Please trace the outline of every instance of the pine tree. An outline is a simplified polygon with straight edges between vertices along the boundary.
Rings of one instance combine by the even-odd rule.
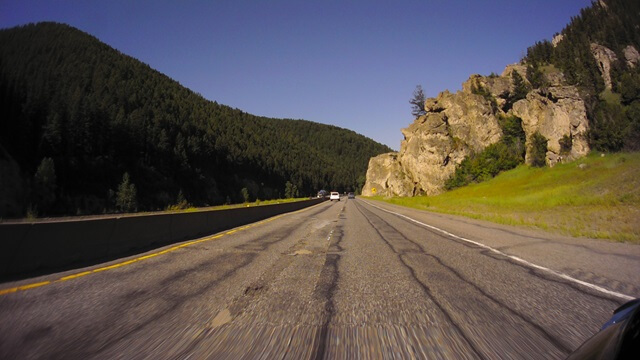
[[[294,198],[298,196],[298,187],[289,181],[287,181],[285,185],[285,198]]]
[[[530,165],[536,167],[542,167],[546,166],[546,157],[547,147],[548,141],[543,135],[536,131],[532,136],[530,142],[530,151],[529,155]]]
[[[130,182],[129,174],[126,171],[123,176],[122,182],[119,186],[116,196],[116,206],[119,211],[124,212],[133,212],[137,210],[137,193],[136,188],[134,184]]]
[[[250,197],[248,189],[245,187],[241,189],[241,194],[244,201],[244,203],[248,203],[250,201]]]
[[[425,102],[426,98],[421,85],[417,85],[415,91],[414,89],[413,98],[409,102],[412,106],[412,115],[417,118],[418,117],[426,114],[425,107]]]
[[[48,158],[43,158],[34,176],[34,187],[35,203],[40,212],[46,213],[50,210],[56,199],[56,180],[55,165],[53,159],[46,157]]]

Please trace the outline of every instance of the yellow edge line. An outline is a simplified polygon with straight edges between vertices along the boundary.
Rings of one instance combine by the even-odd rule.
[[[248,229],[277,219],[282,217],[300,212],[322,204],[322,202],[319,204],[288,213],[277,215],[273,217],[223,233],[206,237],[198,240],[191,241],[178,245],[174,246],[158,252],[149,254],[122,262],[107,266],[66,276],[60,278],[52,281],[46,281],[18,286],[16,287],[4,289],[0,289],[0,296],[8,294],[31,289],[59,282],[67,281],[95,273],[114,269],[161,255],[189,246],[203,242],[218,239],[226,235],[230,235],[240,231]]]
[[[64,281],[73,279],[87,275],[91,273],[91,271],[85,271],[87,272],[83,272],[67,276],[63,277],[56,281]]]

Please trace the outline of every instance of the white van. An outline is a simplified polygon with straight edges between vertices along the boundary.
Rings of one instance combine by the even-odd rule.
[[[331,192],[330,195],[330,199],[331,201],[335,200],[340,201],[340,196],[339,192]]]

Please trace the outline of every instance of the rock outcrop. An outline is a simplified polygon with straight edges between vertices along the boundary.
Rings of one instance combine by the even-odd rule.
[[[553,47],[557,47],[558,44],[563,40],[564,40],[564,35],[562,34],[556,34],[552,39],[552,45]]]
[[[366,175],[367,183],[364,188],[363,194],[367,196],[379,195],[380,196],[390,196],[402,194],[402,196],[411,196],[415,195],[416,187],[414,183],[406,175],[399,162],[397,153],[387,153],[376,156],[370,159]]]
[[[599,6],[603,8],[604,10],[608,10],[608,6],[604,0],[598,0],[598,2]]]
[[[426,114],[419,117],[402,131],[404,138],[399,152],[384,154],[370,159],[363,195],[401,196],[434,195],[443,191],[445,183],[465,157],[499,141],[503,134],[498,121],[498,116],[515,115],[522,119],[523,129],[528,140],[537,131],[548,139],[547,163],[551,166],[559,162],[586,155],[589,150],[587,139],[588,123],[585,106],[575,87],[566,85],[562,72],[548,68],[544,75],[549,85],[545,90],[537,89],[529,92],[526,97],[508,107],[504,106],[514,91],[512,77],[513,72],[517,71],[526,83],[526,66],[517,64],[507,66],[501,76],[493,75],[488,77],[473,75],[463,84],[462,90],[453,94],[447,91],[425,101]],[[560,140],[566,136],[572,140],[572,146],[566,153],[561,151]],[[477,89],[482,89],[483,96]],[[526,160],[530,159],[527,151]]]
[[[511,64],[506,66],[501,75],[501,77],[505,78],[509,78],[508,79],[511,84],[510,80],[514,71],[517,71],[522,78],[527,82],[528,82],[526,75],[527,73],[527,68],[525,65],[518,63],[514,64]]]
[[[617,60],[616,54],[610,49],[604,46],[595,43],[591,43],[590,46],[592,54],[595,58],[599,69],[601,73],[607,89],[611,89],[612,85],[610,73],[611,69],[611,64]]]
[[[537,131],[547,139],[547,165],[554,166],[557,162],[572,160],[587,155],[589,151],[588,138],[588,123],[584,101],[580,97],[577,89],[573,86],[551,86],[546,91],[535,90],[528,93],[525,99],[516,102],[513,106],[512,113],[522,119],[523,128],[527,137],[527,149],[531,135]],[[571,140],[571,149],[564,154],[561,150],[560,141],[566,134]],[[529,163],[529,152],[526,153],[525,162]]]
[[[497,119],[493,113],[491,104],[482,96],[464,92],[453,94],[445,91],[436,98],[428,100],[425,104],[426,115],[420,117],[407,128],[402,130],[405,139],[402,143],[398,158],[406,176],[416,185],[411,193],[416,194],[422,193],[432,195],[441,192],[443,184],[453,173],[457,165],[470,153],[480,151],[489,145],[499,140],[502,135]],[[413,195],[405,191],[404,196]]]
[[[470,153],[480,151],[489,145],[498,141],[503,136],[492,105],[485,97],[471,93],[471,85],[475,80],[484,85],[491,84],[494,93],[502,93],[505,88],[508,94],[510,81],[493,81],[500,77],[488,78],[473,76],[464,85],[465,90],[453,94],[447,91],[442,92],[435,98],[427,99],[425,103],[426,114],[417,118],[408,128],[402,130],[404,136],[399,153],[382,154],[370,160],[366,183],[363,189],[363,195],[412,196],[420,194],[434,195],[442,192],[444,183],[453,173],[457,165]]]
[[[512,69],[508,76],[491,76],[487,77],[475,74],[470,77],[462,86],[462,91],[465,93],[473,93],[477,91],[477,89],[484,89],[490,93],[495,98],[497,105],[501,107],[505,104],[508,97],[513,88],[510,78],[512,71],[518,71],[522,78],[525,79],[526,71],[522,72],[518,69]]]

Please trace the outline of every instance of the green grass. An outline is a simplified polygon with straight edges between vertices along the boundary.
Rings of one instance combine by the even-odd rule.
[[[606,239],[640,244],[640,153],[630,153],[608,154],[603,157],[594,153],[585,158],[550,168],[532,168],[524,165],[501,174],[491,180],[457,189],[437,196],[417,197],[373,198],[391,203],[426,210],[459,215],[511,225],[534,227],[566,235]],[[579,164],[585,164],[586,168],[580,169]]]

